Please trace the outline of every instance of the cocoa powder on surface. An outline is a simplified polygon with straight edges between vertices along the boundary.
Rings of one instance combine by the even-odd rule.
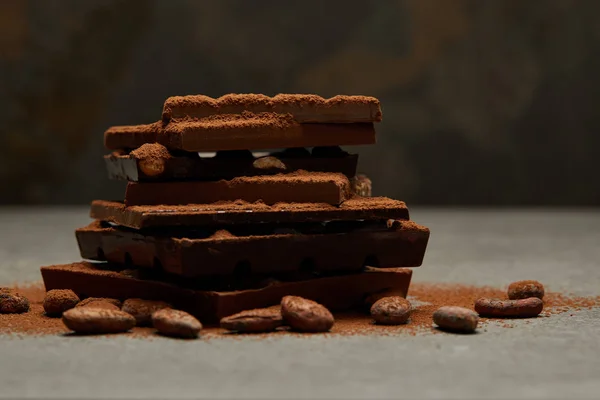
[[[427,334],[445,334],[433,327],[432,314],[441,306],[452,305],[473,309],[475,300],[481,297],[506,299],[506,289],[483,286],[475,286],[455,284],[412,283],[409,292],[409,299],[413,305],[413,310],[408,324],[394,326],[376,325],[367,310],[334,314],[335,323],[330,332],[318,334],[329,336],[376,335],[388,336],[402,334],[414,335]],[[23,314],[0,314],[0,334],[29,335],[58,335],[70,332],[59,319],[45,316],[42,304],[45,294],[43,283],[17,286],[17,291],[31,301],[31,310]],[[579,296],[550,292],[546,292],[544,299],[544,309],[538,318],[548,317],[557,314],[600,307],[600,296]],[[203,340],[227,337],[243,338],[247,337],[258,338],[284,335],[305,336],[301,333],[297,333],[281,328],[274,332],[262,334],[231,334],[217,326],[205,326],[202,331]],[[157,336],[154,328],[134,327],[130,332],[118,335],[120,336],[152,338]],[[529,323],[530,320],[509,321],[499,320],[499,327],[512,328],[519,323]],[[489,319],[480,317],[479,326],[482,331]]]

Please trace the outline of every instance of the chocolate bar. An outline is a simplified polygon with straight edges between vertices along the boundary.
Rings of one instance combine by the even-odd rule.
[[[153,227],[178,226],[192,226],[242,224],[270,222],[290,223],[301,222],[314,222],[344,220],[383,220],[392,219],[409,220],[409,212],[404,202],[382,197],[375,197],[369,198],[355,197],[344,202],[339,206],[317,203],[280,203],[270,206],[263,203],[250,203],[242,201],[228,202],[219,202],[211,204],[193,204],[174,206],[135,206],[127,207],[121,202],[98,200],[92,201],[90,216],[95,219],[101,220],[132,228],[139,229]]]
[[[269,97],[261,94],[229,94],[216,99],[202,95],[194,95],[169,97],[164,103],[163,112],[163,120],[168,121],[174,118],[194,117],[201,118],[217,114],[239,114],[245,111],[256,113],[269,112],[283,114],[291,114],[296,121],[303,123],[341,123],[374,122],[381,121],[382,115],[379,100],[373,97],[363,96],[344,96],[340,95],[327,99],[316,95],[296,94],[279,94],[273,97]]]
[[[190,119],[172,120],[166,125],[159,121],[153,124],[129,126],[118,126],[109,128],[104,135],[104,143],[107,148],[113,150],[137,148],[147,143],[159,143],[171,150],[182,150],[190,152],[206,152],[224,150],[235,150],[350,145],[363,145],[375,143],[375,131],[372,123],[334,124],[299,124],[290,115],[268,113],[254,114],[245,112],[241,114],[216,115],[200,119]]]
[[[313,148],[313,155],[294,156],[290,150],[271,154],[267,156],[256,158],[249,151],[243,152],[237,157],[228,157],[225,152],[219,152],[216,156],[202,158],[196,153],[188,153],[184,155],[171,155],[164,146],[156,143],[144,145],[128,154],[116,152],[104,157],[109,178],[133,181],[205,180],[233,179],[238,176],[248,176],[269,175],[300,170],[319,172],[334,172],[341,173],[350,178],[356,175],[358,155],[345,153],[340,148],[330,150],[321,148]]]
[[[384,268],[397,267],[417,267],[422,263],[429,236],[429,230],[410,221],[399,221],[395,224],[358,222],[298,225],[294,227],[254,227],[254,233],[250,228],[237,236],[226,230],[176,230],[172,233],[164,231],[149,233],[116,227],[97,221],[86,227],[75,230],[82,258],[134,265],[138,267],[158,268],[170,273],[191,277],[206,275],[230,275],[241,269],[255,273],[283,272],[307,269],[311,271],[356,271],[368,266]]]
[[[230,201],[241,200],[249,202],[255,202],[260,201],[268,205],[284,202],[340,204],[351,196],[351,186],[347,177],[342,174],[298,171],[288,174],[247,177],[237,177],[231,180],[142,183],[134,182],[129,182],[126,190],[125,201],[126,206],[147,205],[162,205],[197,204],[213,203],[219,201]]]
[[[122,299],[135,298],[166,301],[175,307],[191,313],[205,323],[217,322],[222,318],[247,309],[260,308],[278,304],[285,295],[296,295],[316,301],[333,311],[340,311],[363,306],[363,302],[370,295],[383,292],[406,297],[412,273],[410,269],[397,268],[389,269],[366,268],[364,272],[342,275],[325,276],[306,280],[285,282],[277,281],[257,289],[218,292],[220,291],[198,290],[166,282],[166,279],[148,280],[137,278],[131,270],[119,272],[119,266],[81,262],[71,264],[42,267],[41,271],[46,290],[59,289],[71,289],[82,298],[87,297],[102,297]]]

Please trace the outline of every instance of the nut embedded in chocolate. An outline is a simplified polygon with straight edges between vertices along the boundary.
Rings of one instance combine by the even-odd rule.
[[[376,323],[384,325],[394,325],[405,324],[409,319],[412,309],[411,303],[403,297],[397,296],[392,296],[390,297],[384,297],[375,302],[371,308],[371,315],[376,322]]]
[[[269,332],[274,330],[283,324],[280,305],[272,307],[259,309],[246,310],[236,314],[221,319],[220,326],[225,329],[242,333],[248,333]]]
[[[507,293],[509,299],[513,300],[524,299],[532,297],[543,299],[544,295],[544,286],[540,282],[533,280],[524,280],[511,283],[508,288]]]
[[[134,317],[138,326],[150,326],[152,319],[152,314],[157,311],[166,308],[171,308],[171,305],[165,302],[161,301],[147,300],[135,298],[125,300],[122,307],[122,311],[126,312]]]
[[[76,306],[80,301],[79,297],[71,290],[67,289],[55,289],[47,292],[43,303],[43,308],[48,316],[57,317],[62,315],[62,313]]]
[[[169,308],[164,308],[153,313],[151,317],[153,326],[160,333],[167,336],[183,338],[196,338],[202,328],[202,324],[192,315],[186,312]]]
[[[70,329],[77,333],[86,334],[101,334],[126,332],[135,326],[136,322],[135,318],[129,314],[122,311],[85,307],[76,307],[64,312],[62,316],[63,323]]]
[[[362,174],[358,174],[353,178],[351,183],[353,192],[358,195],[364,197],[372,197],[372,182],[367,176]]]
[[[266,157],[261,157],[257,159],[252,163],[254,168],[266,170],[270,169],[274,169],[285,170],[286,166],[281,160],[273,156],[264,156]]]
[[[330,330],[334,323],[334,318],[330,311],[322,305],[314,301],[296,296],[285,296],[281,302],[281,313],[284,321],[293,329],[302,332],[326,332]]]
[[[0,288],[0,314],[18,314],[28,312],[30,308],[29,300],[25,297],[7,288]]]

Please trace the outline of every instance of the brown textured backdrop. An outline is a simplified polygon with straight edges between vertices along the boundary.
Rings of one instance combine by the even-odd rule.
[[[109,125],[151,122],[159,119],[162,101],[170,95],[204,93],[215,97],[229,92],[347,94],[368,94],[381,98],[385,121],[378,126],[379,145],[354,148],[361,154],[360,169],[372,177],[377,195],[394,196],[412,204],[491,205],[533,204],[546,205],[600,205],[600,51],[600,0],[401,0],[391,1],[171,0],[81,0],[39,1],[4,0],[0,1],[0,203],[83,203],[95,198],[122,198],[123,183],[107,181],[103,167],[102,133]]]

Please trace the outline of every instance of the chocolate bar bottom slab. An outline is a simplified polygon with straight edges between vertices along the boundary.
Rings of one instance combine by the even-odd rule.
[[[137,298],[167,301],[175,307],[191,313],[205,323],[213,323],[224,317],[247,309],[260,308],[278,304],[283,296],[294,295],[317,301],[333,311],[339,311],[362,307],[366,298],[370,295],[381,293],[406,297],[413,272],[407,268],[385,269],[366,268],[364,272],[352,274],[330,276],[290,282],[276,282],[259,289],[221,292],[211,291],[196,291],[160,281],[144,280],[132,277],[128,274],[106,268],[117,268],[106,264],[79,263],[41,267],[41,271],[46,290],[59,289],[71,289],[81,297],[106,297],[122,299]]]
[[[356,175],[358,155],[350,154],[340,151],[336,154],[321,157],[308,154],[302,157],[292,157],[285,152],[275,153],[269,156],[255,158],[249,151],[246,157],[240,157],[234,158],[217,156],[204,158],[199,157],[197,153],[191,153],[187,155],[172,155],[168,157],[137,157],[133,154],[120,154],[114,153],[104,156],[105,163],[110,179],[137,181],[207,180],[232,179],[239,176],[273,175],[284,172],[288,173],[300,170],[319,172],[334,172],[341,173],[350,178]],[[158,144],[147,144],[139,148],[149,147],[162,146]]]
[[[279,203],[271,206],[260,203],[250,203],[241,201],[229,202],[219,202],[211,204],[194,204],[174,206],[135,206],[127,207],[121,202],[98,200],[92,201],[90,216],[95,219],[111,222],[124,226],[137,229],[153,227],[176,226],[196,226],[274,222],[285,223],[330,221],[339,220],[366,220],[409,219],[409,212],[404,202],[382,197],[371,197],[365,198],[356,196],[337,206],[320,203]]]
[[[206,181],[164,182],[148,183],[128,182],[125,199],[126,206],[143,205],[167,205],[208,204],[220,201],[235,201],[239,199],[250,202],[260,201],[266,204],[271,205],[281,202],[316,203],[322,203],[338,205],[351,196],[351,186],[347,177],[338,173],[329,173],[298,171],[292,173],[263,176],[243,177],[237,177],[231,180]]]
[[[154,233],[114,227],[107,223],[97,221],[75,231],[82,258],[134,265],[138,267],[157,268],[170,273],[191,277],[211,275],[231,275],[241,268],[256,273],[286,272],[299,270],[322,271],[358,271],[365,265],[384,268],[395,267],[416,267],[421,265],[429,237],[429,230],[411,221],[396,221],[392,224],[384,222],[334,222],[326,224],[300,225],[284,229],[269,229],[259,226],[237,236],[226,230],[170,231],[162,230]]]

